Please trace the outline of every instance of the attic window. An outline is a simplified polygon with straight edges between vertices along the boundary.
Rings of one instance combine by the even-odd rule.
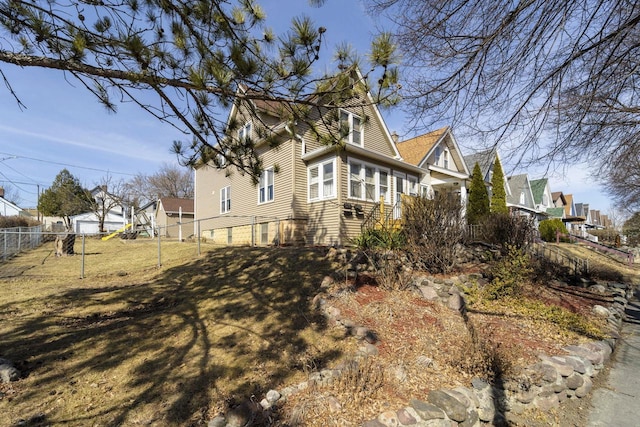
[[[238,141],[243,142],[251,137],[251,122],[247,122],[245,125],[238,130]]]
[[[342,141],[361,146],[363,145],[362,118],[350,112],[344,110],[340,110],[340,132],[342,136]]]

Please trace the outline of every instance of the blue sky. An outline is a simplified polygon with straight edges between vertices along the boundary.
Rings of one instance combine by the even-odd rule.
[[[72,77],[60,71],[18,67],[2,63],[0,67],[18,96],[26,108],[21,110],[5,86],[0,84],[0,185],[9,185],[18,191],[21,207],[32,207],[36,206],[38,185],[41,191],[50,185],[58,172],[65,167],[90,189],[109,173],[115,179],[127,179],[138,173],[151,174],[158,170],[163,163],[178,163],[170,150],[173,140],[188,138],[175,129],[158,121],[131,103],[118,103],[118,114],[108,113],[96,99]],[[365,53],[377,25],[368,15],[358,0],[328,0],[322,8],[311,8],[305,0],[261,0],[261,4],[267,13],[267,22],[278,35],[285,31],[293,17],[305,14],[311,16],[317,25],[327,28],[325,46],[320,53],[324,66],[332,70],[330,61],[336,45],[342,42],[351,43],[361,54]],[[563,176],[550,176],[551,190],[574,194],[575,202],[590,203],[592,207],[607,213],[611,203],[587,175],[585,168],[574,168]],[[389,129],[403,133],[403,116],[396,108],[395,112],[382,111]],[[468,153],[473,141],[459,140],[464,152]],[[530,171],[530,179],[541,177]]]

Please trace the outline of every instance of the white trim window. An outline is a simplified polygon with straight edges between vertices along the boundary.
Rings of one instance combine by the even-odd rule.
[[[445,149],[443,153],[443,166],[445,169],[449,169],[449,151]]]
[[[434,160],[434,165],[439,166],[440,161],[441,157],[441,149],[438,145],[435,149]]]
[[[409,175],[407,175],[408,187],[408,194],[412,196],[418,196],[418,189],[419,189],[417,177]]]
[[[222,153],[218,153],[217,156],[218,166],[221,168],[226,166],[227,161],[226,157],[229,153],[229,149],[227,148],[221,148],[219,145],[219,149],[223,152]]]
[[[334,158],[330,160],[314,164],[308,167],[308,200],[311,201],[334,198],[336,195],[335,189],[336,185],[336,162]]]
[[[381,196],[384,197],[384,201],[389,203],[389,170],[372,165],[363,162],[350,160],[348,163],[349,170],[348,174],[349,182],[349,192],[348,197],[354,199],[375,201],[379,201]]]
[[[361,146],[363,146],[363,132],[362,119],[358,116],[346,110],[340,110],[340,131],[346,134],[341,138],[345,142]]]
[[[227,213],[230,211],[231,205],[230,186],[229,186],[222,188],[220,192],[220,213]]]
[[[274,170],[272,166],[271,168],[265,169],[261,175],[259,181],[258,202],[260,204],[274,201]]]
[[[251,122],[248,122],[240,128],[237,135],[239,141],[242,142],[251,137],[251,131],[252,127]]]

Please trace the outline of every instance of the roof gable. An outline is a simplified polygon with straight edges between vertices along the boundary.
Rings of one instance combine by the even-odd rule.
[[[476,162],[479,165],[483,178],[486,182],[491,182],[491,172],[495,163],[495,160],[497,156],[497,152],[496,148],[492,148],[487,150],[478,152],[465,156],[464,155],[464,160],[468,168],[472,170],[475,166]]]
[[[443,128],[397,143],[397,147],[400,154],[406,162],[417,166],[421,164],[438,142],[442,140],[449,127],[443,127]]]
[[[535,203],[537,204],[541,204],[543,200],[543,196],[546,188],[548,184],[548,179],[546,178],[539,179],[530,181],[532,195]]]
[[[508,184],[511,191],[507,196],[507,203],[516,206],[524,206],[533,209],[534,207],[533,196],[531,190],[530,182],[527,174],[521,174],[519,175],[515,175],[507,178]],[[524,193],[525,198],[524,203],[521,203],[521,194]]]
[[[194,214],[194,200],[190,199],[174,198],[166,197],[160,199],[159,202],[160,206],[158,208],[158,212],[161,208],[167,213],[178,213],[182,207],[182,214]]]

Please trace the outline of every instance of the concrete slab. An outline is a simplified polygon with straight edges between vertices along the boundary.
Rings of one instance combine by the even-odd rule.
[[[639,298],[640,291],[636,290],[626,309],[626,318],[623,324],[621,338],[618,342],[618,347],[614,354],[608,378],[604,386],[594,391],[592,399],[592,408],[589,414],[587,427],[635,427],[640,425],[640,305]]]

